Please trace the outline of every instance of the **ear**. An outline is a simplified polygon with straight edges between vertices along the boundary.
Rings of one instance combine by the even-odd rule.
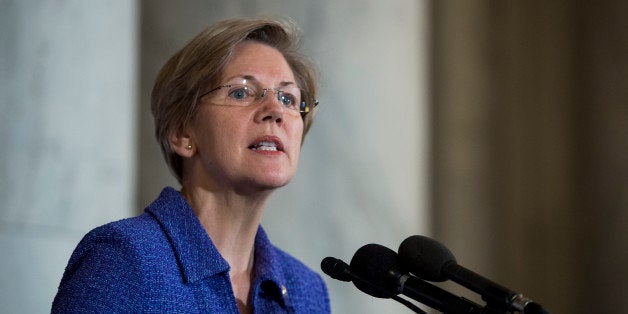
[[[170,146],[179,156],[189,158],[195,155],[196,147],[193,141],[192,137],[188,131],[181,130],[170,134],[169,139]]]

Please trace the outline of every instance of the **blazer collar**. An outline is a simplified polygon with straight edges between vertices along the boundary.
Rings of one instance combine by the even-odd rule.
[[[159,197],[144,210],[153,215],[160,224],[172,246],[176,257],[181,266],[185,282],[194,282],[213,275],[223,272],[228,272],[230,268],[227,262],[220,254],[191,208],[179,192],[170,187],[166,187],[162,191]]]
[[[230,268],[227,262],[220,254],[191,208],[187,202],[178,191],[170,187],[165,187],[159,197],[144,210],[148,213],[153,215],[160,224],[171,244],[175,255],[182,269],[184,280],[189,283],[209,277],[219,273],[228,272]],[[254,245],[254,276],[251,289],[262,289],[263,292],[283,301],[284,306],[291,306],[288,297],[290,292],[286,288],[286,282],[283,271],[281,253],[269,240],[261,225],[257,232]],[[257,295],[257,291],[252,295]]]

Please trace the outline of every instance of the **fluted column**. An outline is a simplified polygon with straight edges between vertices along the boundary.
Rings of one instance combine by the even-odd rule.
[[[135,180],[136,54],[136,9],[133,1],[1,1],[0,6],[0,144],[3,150],[0,165],[0,281],[0,308],[7,313],[48,313],[66,264],[74,247],[87,231],[106,222],[123,218],[133,214]]]

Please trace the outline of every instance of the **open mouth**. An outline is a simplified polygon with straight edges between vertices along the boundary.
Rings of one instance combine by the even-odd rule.
[[[276,151],[277,151],[277,146],[276,144],[272,142],[267,142],[266,141],[250,146],[249,148],[253,150]]]
[[[270,137],[265,137],[258,139],[251,145],[248,148],[255,151],[283,151],[283,146],[281,142],[278,138],[269,136]]]

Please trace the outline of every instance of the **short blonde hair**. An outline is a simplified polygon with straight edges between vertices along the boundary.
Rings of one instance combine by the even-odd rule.
[[[169,138],[173,133],[184,129],[197,113],[199,105],[199,97],[208,86],[219,85],[223,70],[231,59],[236,45],[247,40],[251,40],[266,44],[280,51],[291,68],[298,86],[309,94],[310,102],[317,98],[317,78],[313,62],[298,51],[300,47],[299,32],[295,25],[287,21],[275,19],[259,18],[244,19],[244,18],[226,20],[209,27],[193,38],[190,42],[167,61],[158,74],[151,95],[151,110],[154,118],[155,134],[169,168],[178,181],[182,184],[182,158],[170,146]],[[303,137],[304,139],[312,124],[315,111],[302,115],[304,126]]]

